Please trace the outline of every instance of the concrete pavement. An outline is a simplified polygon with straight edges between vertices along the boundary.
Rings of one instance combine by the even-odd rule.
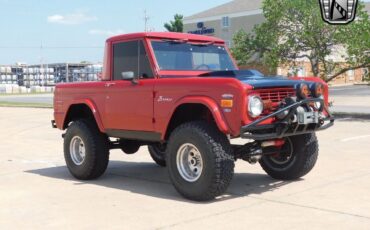
[[[370,154],[370,122],[361,120],[344,119],[338,120],[333,128],[318,134],[320,145],[320,154],[318,162],[313,171],[301,180],[293,182],[286,182],[270,179],[258,165],[252,166],[242,161],[237,162],[233,181],[226,194],[215,201],[204,203],[192,202],[181,198],[170,183],[166,170],[155,165],[144,147],[135,155],[126,155],[118,150],[111,151],[111,161],[105,175],[98,180],[90,181],[78,181],[69,174],[64,164],[61,131],[51,128],[52,110],[44,109],[0,108],[0,229],[182,229],[305,229],[370,229]]]
[[[330,95],[329,99],[333,104],[333,105],[330,109],[332,112],[337,113],[358,114],[369,114],[370,116],[370,96],[334,96]]]

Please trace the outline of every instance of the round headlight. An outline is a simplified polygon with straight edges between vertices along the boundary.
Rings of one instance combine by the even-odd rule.
[[[254,118],[260,116],[262,113],[264,108],[263,107],[263,102],[259,96],[250,96],[249,99],[248,105],[249,115]]]
[[[314,83],[311,87],[311,92],[313,96],[319,98],[317,97],[321,97],[323,95],[324,87],[321,83]]]
[[[301,83],[297,85],[297,94],[298,98],[303,99],[307,98],[309,96],[310,92],[308,85],[304,83]]]

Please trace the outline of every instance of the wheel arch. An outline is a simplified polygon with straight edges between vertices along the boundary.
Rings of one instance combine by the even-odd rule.
[[[101,119],[100,115],[94,103],[90,100],[78,100],[80,101],[76,101],[72,104],[70,104],[67,110],[66,115],[64,119],[62,125],[63,123],[62,129],[66,129],[68,127],[69,123],[75,120],[80,119],[84,119],[84,118],[93,120],[94,121],[101,132],[104,132],[104,128]]]
[[[177,103],[172,112],[164,133],[162,135],[162,139],[167,140],[172,132],[177,126],[182,124],[186,122],[197,120],[205,120],[214,122],[220,131],[224,133],[229,133],[229,127],[218,105],[213,99],[205,97],[188,97],[184,98]]]

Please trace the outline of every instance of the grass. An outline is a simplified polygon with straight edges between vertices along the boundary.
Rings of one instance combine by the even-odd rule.
[[[18,102],[14,102],[0,101],[0,107],[15,107],[32,108],[53,108],[53,106],[52,104],[38,103],[30,103]]]

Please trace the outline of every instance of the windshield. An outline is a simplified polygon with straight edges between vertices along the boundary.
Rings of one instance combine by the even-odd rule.
[[[195,71],[218,71],[237,70],[231,58],[226,50],[224,46],[209,44],[192,44],[184,42],[168,41],[152,41],[152,45],[160,70],[172,70]]]

